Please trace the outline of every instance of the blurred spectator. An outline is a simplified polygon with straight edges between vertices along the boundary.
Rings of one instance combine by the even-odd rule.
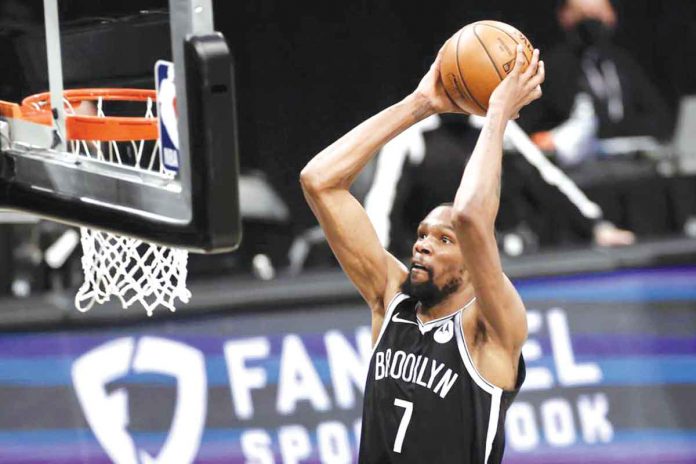
[[[613,33],[617,25],[617,14],[610,0],[558,0],[556,13],[558,22],[565,35],[565,40],[553,49],[543,54],[547,71],[543,98],[522,115],[520,122],[540,148],[555,155],[555,160],[587,195],[602,208],[605,218],[644,237],[676,233],[680,229],[671,211],[670,179],[658,174],[658,162],[666,152],[663,141],[670,138],[673,124],[671,114],[655,87],[629,53],[613,43]]]
[[[543,98],[523,115],[521,125],[530,132],[537,132],[533,138],[542,149],[556,152],[560,164],[568,166],[578,164],[602,151],[597,140],[620,137],[649,136],[662,141],[670,136],[672,129],[671,115],[662,99],[643,71],[627,52],[614,44],[611,39],[617,22],[616,12],[609,0],[560,0],[556,18],[565,33],[565,41],[544,54],[547,72]],[[628,143],[626,152],[635,151]]]

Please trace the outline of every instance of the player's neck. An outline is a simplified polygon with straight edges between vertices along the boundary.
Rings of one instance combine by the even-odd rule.
[[[419,302],[416,308],[417,315],[420,321],[424,323],[451,315],[462,309],[474,299],[475,295],[474,289],[472,285],[468,284],[458,291],[450,295],[440,302],[432,307],[426,308]]]

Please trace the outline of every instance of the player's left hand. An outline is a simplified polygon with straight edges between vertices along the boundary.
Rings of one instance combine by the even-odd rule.
[[[545,78],[544,62],[539,60],[539,50],[535,48],[531,61],[526,69],[522,71],[526,61],[522,45],[518,45],[515,66],[505,79],[496,87],[489,100],[489,110],[501,110],[505,118],[512,119],[519,117],[519,111],[525,106],[542,96],[541,86]]]

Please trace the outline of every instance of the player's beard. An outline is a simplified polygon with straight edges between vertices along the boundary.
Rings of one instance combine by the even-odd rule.
[[[434,283],[432,272],[430,269],[427,269],[428,279],[423,282],[412,282],[410,271],[401,286],[401,292],[410,296],[416,299],[421,303],[422,309],[426,311],[443,301],[450,295],[456,292],[460,287],[462,282],[461,278],[454,277],[450,280],[441,288]]]

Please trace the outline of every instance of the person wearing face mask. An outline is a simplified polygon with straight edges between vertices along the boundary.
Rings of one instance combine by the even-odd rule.
[[[546,53],[547,77],[543,99],[522,113],[519,122],[541,149],[551,155],[555,161],[569,176],[603,211],[605,220],[631,231],[639,238],[672,233],[674,220],[670,215],[669,180],[658,175],[656,161],[641,154],[655,149],[655,145],[670,138],[673,130],[672,115],[654,85],[629,53],[614,42],[614,32],[617,27],[616,11],[610,0],[558,0],[556,14],[565,39]],[[526,183],[535,183],[534,179],[528,178]],[[559,215],[571,210],[561,209]],[[606,222],[596,224],[601,228]]]
[[[613,43],[613,35],[617,22],[616,12],[610,0],[558,0],[557,19],[565,35],[565,41],[547,54],[548,75],[544,98],[536,108],[530,108],[520,121],[524,128],[535,133],[533,138],[544,150],[556,152],[558,163],[569,168],[602,154],[598,140],[619,137],[650,136],[658,140],[670,138],[672,130],[671,114],[654,86],[628,52]]]

